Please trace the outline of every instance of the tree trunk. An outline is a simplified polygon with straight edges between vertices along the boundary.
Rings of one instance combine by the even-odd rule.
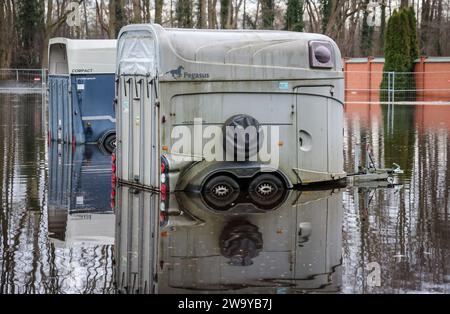
[[[386,25],[386,0],[382,0],[381,5],[380,29],[379,44],[379,54],[383,56],[384,46],[385,31]]]
[[[116,18],[116,1],[114,0],[109,0],[109,24],[108,35],[110,39],[112,39],[116,38],[116,27],[117,23]]]
[[[365,0],[365,1],[362,8],[364,9],[363,18],[361,29],[361,34],[360,45],[361,53],[363,56],[367,56],[372,55],[372,34],[373,30],[372,26],[370,26],[368,21],[369,15],[368,8],[369,0]]]
[[[207,5],[207,0],[199,0],[198,5],[199,5],[198,12],[198,28],[202,28],[201,29],[207,28]]]
[[[258,24],[259,20],[260,12],[261,1],[259,0],[257,0],[256,10],[255,17],[255,27],[253,28],[257,29],[258,28]]]
[[[274,0],[261,0],[261,11],[262,25],[263,29],[273,29],[274,23],[274,16],[275,18],[274,11]]]
[[[12,54],[15,44],[15,40],[16,34],[15,29],[13,23],[13,16],[15,16],[15,12],[14,7],[11,0],[5,0],[0,9],[0,35],[2,39],[0,42],[0,68],[7,68],[11,67],[12,58]]]
[[[86,5],[86,1],[87,0],[83,1],[84,14],[85,20],[85,38],[90,38],[89,33],[88,25],[87,12]]]
[[[150,0],[144,0],[143,3],[145,12],[144,13],[144,23],[151,23],[151,15],[150,4]]]
[[[132,23],[133,23],[137,24],[142,23],[142,19],[141,12],[142,11],[141,6],[140,0],[134,0],[132,1],[133,5],[133,16]]]
[[[177,19],[178,27],[185,28],[190,28],[193,26],[192,23],[192,4],[191,0],[178,0],[176,7],[176,15]]]
[[[243,2],[243,0],[239,0],[237,3],[235,8],[234,9],[233,27],[233,29],[237,29],[238,15]]]
[[[208,27],[211,29],[213,29],[217,28],[217,13],[216,8],[217,4],[217,0],[208,0]]]
[[[117,38],[119,32],[122,27],[126,25],[126,19],[124,6],[125,4],[125,0],[110,0],[109,5],[109,14],[110,18],[109,33],[109,39],[113,39]]]
[[[231,27],[230,22],[230,17],[232,13],[229,11],[231,11],[230,8],[232,5],[232,0],[221,0],[220,3],[220,16],[221,28],[226,29],[230,28]]]
[[[164,1],[162,0],[155,0],[155,23],[160,24],[161,26],[162,22],[162,16]]]
[[[427,55],[429,52],[428,47],[430,33],[429,35],[429,22],[431,13],[430,12],[431,7],[430,6],[430,0],[422,0],[422,7],[420,21],[421,28],[420,29],[420,41],[421,53]]]
[[[442,56],[443,53],[441,44],[441,40],[442,36],[441,35],[443,6],[442,5],[442,0],[437,0],[437,11],[436,9],[437,14],[436,18],[435,35],[435,51],[437,56]]]

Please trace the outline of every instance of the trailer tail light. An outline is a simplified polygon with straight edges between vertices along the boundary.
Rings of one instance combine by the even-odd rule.
[[[169,179],[169,165],[167,160],[165,156],[161,156],[161,163],[160,168],[161,166],[160,183],[160,225],[161,227],[167,224],[168,220],[169,197],[170,190]]]
[[[112,153],[111,156],[111,163],[112,161],[111,168],[112,172],[111,177],[111,206],[112,210],[115,210],[115,205],[116,187],[116,178],[117,180],[116,173],[116,157],[115,153]]]
[[[326,41],[309,41],[309,52],[310,68],[322,68],[329,69],[334,67],[333,54],[333,49],[331,43]]]

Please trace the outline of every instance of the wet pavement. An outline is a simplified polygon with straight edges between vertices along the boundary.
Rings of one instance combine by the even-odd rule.
[[[396,161],[405,171],[394,184],[374,183],[354,187],[287,192],[272,208],[257,208],[244,196],[231,210],[219,211],[212,207],[199,195],[172,193],[165,203],[165,211],[161,213],[159,195],[123,187],[111,191],[110,156],[94,145],[70,146],[54,144],[48,146],[42,115],[43,106],[40,94],[0,94],[0,293],[148,293],[153,292],[218,293],[365,293],[450,292],[450,217],[449,210],[450,174],[448,170],[450,163],[450,106],[396,106],[393,115],[386,105],[346,104],[345,153],[346,171],[353,172],[356,166],[355,152],[368,142],[372,145],[375,161],[378,165],[390,166]],[[115,211],[111,205],[111,192],[116,195]]]

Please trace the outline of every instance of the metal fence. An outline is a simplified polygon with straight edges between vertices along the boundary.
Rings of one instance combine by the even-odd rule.
[[[47,78],[47,69],[0,69],[0,92],[10,92],[14,93],[19,92],[30,92],[34,93],[39,92],[45,92],[46,88]]]
[[[345,101],[348,103],[392,103],[401,104],[418,103],[441,104],[450,104],[450,71],[434,72],[382,72],[346,71],[345,76]]]

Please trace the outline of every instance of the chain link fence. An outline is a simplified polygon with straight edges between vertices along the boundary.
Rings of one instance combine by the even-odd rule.
[[[46,88],[47,78],[47,69],[0,69],[0,92],[5,93],[11,92],[12,93],[23,92],[34,93],[38,93],[45,92]]]
[[[346,71],[346,78],[345,99],[347,103],[390,103],[401,104],[418,103],[441,104],[450,104],[450,71],[434,72],[380,72]]]

